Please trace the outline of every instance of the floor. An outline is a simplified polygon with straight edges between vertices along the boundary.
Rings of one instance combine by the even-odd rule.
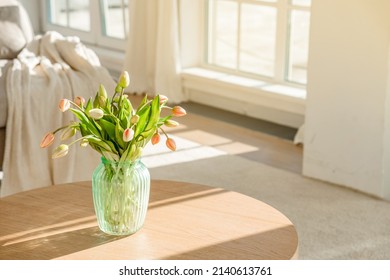
[[[302,161],[303,151],[302,147],[293,144],[292,140],[296,132],[296,129],[291,128],[252,118],[194,103],[185,103],[181,105],[186,109],[188,114],[177,121],[192,128],[193,137],[200,138],[207,145],[214,143],[219,146],[222,137],[229,139],[233,142],[241,143],[241,145],[232,145],[228,146],[230,152],[235,152],[230,149],[237,149],[241,156],[251,160],[256,161],[278,168],[300,174],[302,173]],[[258,149],[250,149],[245,153],[241,152],[245,145],[248,147],[253,146]],[[196,115],[196,118],[192,118],[191,115]]]
[[[239,114],[230,112],[224,110],[203,105],[198,103],[189,102],[181,104],[190,112],[196,114],[202,115],[205,117],[212,119],[230,123],[238,126],[250,129],[267,134],[292,141],[294,137],[297,132],[297,129],[281,125],[258,119],[253,118]]]
[[[390,202],[374,198],[347,188],[302,176],[302,165],[303,151],[302,147],[294,145],[291,139],[290,129],[268,124],[270,130],[264,129],[263,122],[193,104],[183,104],[188,112],[187,116],[177,119],[182,125],[169,132],[173,135],[200,145],[203,150],[186,147],[184,142],[178,144],[179,150],[173,154],[181,157],[182,161],[167,160],[170,154],[162,154],[161,162],[167,164],[151,169],[152,175],[158,178],[187,181],[214,186],[222,186],[228,190],[236,191],[262,201],[276,208],[292,221],[296,228],[299,238],[299,259],[336,259],[361,260],[390,259],[390,215]],[[199,156],[193,154],[199,150]]]

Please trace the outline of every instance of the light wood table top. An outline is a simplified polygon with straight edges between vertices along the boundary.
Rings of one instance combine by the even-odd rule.
[[[149,208],[144,226],[135,234],[123,237],[111,236],[100,231],[97,225],[92,200],[91,182],[84,182],[53,186],[20,193],[0,199],[0,259],[173,259],[226,259],[290,259],[296,256],[298,244],[297,234],[292,222],[276,209],[256,199],[232,191],[189,183],[157,180],[151,182],[151,194]]]

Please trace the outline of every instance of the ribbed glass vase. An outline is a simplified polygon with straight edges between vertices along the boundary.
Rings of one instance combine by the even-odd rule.
[[[139,160],[132,162],[126,162],[120,163],[107,160],[103,157],[101,162],[93,172],[92,181],[92,188],[95,211],[99,227],[103,232],[113,235],[127,235],[132,234],[139,230],[143,225],[148,207],[150,187],[150,175],[148,170],[144,164]]]

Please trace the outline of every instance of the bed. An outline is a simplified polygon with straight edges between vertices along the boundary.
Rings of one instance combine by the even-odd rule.
[[[0,0],[0,169],[2,166],[4,155],[5,137],[7,114],[7,100],[6,93],[5,74],[12,61],[25,46],[29,42],[33,39],[34,34],[30,20],[27,13],[22,5],[18,1],[12,0]]]
[[[90,148],[80,152],[80,146],[72,150],[65,159],[52,160],[51,155],[58,142],[46,149],[40,149],[39,144],[44,134],[54,129],[69,124],[75,117],[69,112],[62,114],[57,107],[59,100],[65,98],[72,100],[77,96],[88,98],[95,95],[100,83],[106,86],[108,92],[113,92],[115,83],[108,71],[101,64],[95,53],[84,45],[77,37],[64,37],[59,32],[50,31],[34,36],[29,18],[23,7],[16,0],[0,0],[0,162],[3,172],[0,190],[0,197],[10,195],[18,192],[49,185],[88,180],[100,159]]]

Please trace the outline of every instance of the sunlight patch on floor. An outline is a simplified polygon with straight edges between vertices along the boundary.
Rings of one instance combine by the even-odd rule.
[[[199,147],[195,147],[190,149],[186,149],[178,150],[174,152],[168,153],[144,156],[142,160],[147,167],[150,168],[175,164],[189,162],[209,158],[226,155],[226,152],[210,147],[204,146]]]
[[[188,162],[221,156],[230,154],[234,155],[256,151],[259,148],[239,142],[234,142],[230,139],[223,137],[199,130],[190,130],[192,131],[181,132],[174,135],[172,137],[176,142],[177,150],[172,152],[162,143],[153,146],[150,142],[145,148],[142,160],[147,167],[151,168]],[[165,138],[160,141],[165,142]]]
[[[232,140],[221,136],[204,131],[200,130],[190,130],[188,131],[175,133],[176,136],[187,139],[191,139],[202,145],[213,146],[230,143],[232,142]]]
[[[217,146],[218,149],[227,153],[231,155],[235,155],[252,152],[260,150],[258,149],[260,148],[253,146],[249,145],[239,142],[234,142],[230,143]]]

